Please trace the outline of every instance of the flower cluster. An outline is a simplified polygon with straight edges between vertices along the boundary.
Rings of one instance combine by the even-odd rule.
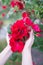
[[[23,12],[22,17],[22,19],[16,21],[16,24],[15,22],[12,26],[11,24],[10,30],[11,30],[10,38],[10,42],[11,50],[14,52],[22,52],[22,51],[24,47],[25,42],[29,37],[30,35],[29,34],[31,30],[31,27],[34,31],[39,32],[40,32],[40,29],[38,25],[33,23],[32,21],[28,16],[27,12]]]
[[[17,20],[16,23],[13,24],[10,29],[11,29],[11,33],[10,36],[11,34],[10,38],[11,37],[10,41],[10,45],[13,52],[18,52],[16,51],[21,52],[23,50],[26,39],[27,38],[29,37],[29,32],[30,30],[26,25],[23,20]]]
[[[28,13],[27,12],[23,12],[22,16],[24,21],[27,25],[32,27],[35,32],[40,32],[41,30],[38,24],[34,24],[32,20],[28,17]]]
[[[24,8],[24,6],[22,2],[16,1],[18,2],[11,1],[11,4],[10,2],[11,7],[13,7],[17,6],[20,10]]]

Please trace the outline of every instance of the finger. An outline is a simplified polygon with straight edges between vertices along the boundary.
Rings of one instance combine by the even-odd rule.
[[[28,38],[27,42],[26,40],[25,48],[30,47],[33,45],[34,39],[34,34],[32,28],[31,30],[30,34],[30,38]]]
[[[7,32],[6,36],[7,44],[9,44],[9,37]]]
[[[30,36],[27,40],[26,42],[33,39],[34,37],[33,29],[31,29]]]
[[[30,36],[30,37],[34,36],[33,29],[31,29]]]

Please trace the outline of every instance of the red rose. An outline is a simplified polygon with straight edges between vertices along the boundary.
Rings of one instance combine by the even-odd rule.
[[[5,13],[2,13],[2,17],[6,16],[5,15]]]
[[[41,37],[41,34],[40,33],[36,33],[36,37]]]
[[[23,18],[28,17],[28,13],[27,12],[23,12],[22,15]]]
[[[39,28],[38,24],[35,24],[31,27],[35,30],[33,31],[40,32],[41,31],[40,26]]]
[[[41,30],[38,24],[34,24],[30,18],[26,17],[25,19],[24,17],[24,22],[28,25],[32,27],[34,31],[38,32],[42,31]]]
[[[12,7],[13,7],[17,4],[13,1],[12,0],[10,4],[11,6]]]
[[[1,7],[5,10],[7,7],[8,6],[4,5]]]
[[[14,41],[13,43],[11,42],[10,41],[11,50],[14,52],[22,52],[22,51],[24,47],[24,43],[22,41],[18,42]]]
[[[26,17],[27,18],[24,18],[25,23],[30,26],[33,26],[34,24],[30,18]]]
[[[17,5],[19,9],[23,9],[24,7],[23,3],[21,2],[16,2],[16,6]]]
[[[21,41],[20,40],[19,45],[18,52],[21,53],[22,52],[24,47],[24,43]]]
[[[10,5],[12,6],[10,7],[18,6],[18,7],[20,10],[24,8],[24,7],[23,3],[19,2],[20,1],[17,2],[11,1]]]

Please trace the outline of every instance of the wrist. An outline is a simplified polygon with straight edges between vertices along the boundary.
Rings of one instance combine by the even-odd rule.
[[[9,45],[7,45],[7,47],[1,52],[0,57],[0,65],[4,65],[8,59],[12,54],[12,53],[11,49]],[[4,60],[4,61],[3,62],[3,60]]]
[[[32,60],[31,49],[26,48],[28,49],[23,50],[22,55],[22,65],[33,65],[32,62]]]
[[[31,48],[24,48],[22,52],[22,53],[31,52]]]

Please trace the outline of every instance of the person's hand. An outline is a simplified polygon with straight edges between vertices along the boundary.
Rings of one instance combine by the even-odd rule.
[[[8,35],[8,32],[6,35],[7,45],[0,54],[0,65],[4,65],[9,58],[12,54],[13,52],[12,53],[11,48],[9,44],[9,39],[10,39]]]
[[[32,57],[31,52],[31,48],[34,42],[34,35],[33,30],[31,30],[29,39],[26,41],[24,48],[22,52],[22,65],[33,65],[32,62]]]
[[[32,46],[34,42],[34,36],[33,29],[31,29],[30,35],[30,39],[29,37],[25,44],[23,51],[26,49],[31,49]]]

